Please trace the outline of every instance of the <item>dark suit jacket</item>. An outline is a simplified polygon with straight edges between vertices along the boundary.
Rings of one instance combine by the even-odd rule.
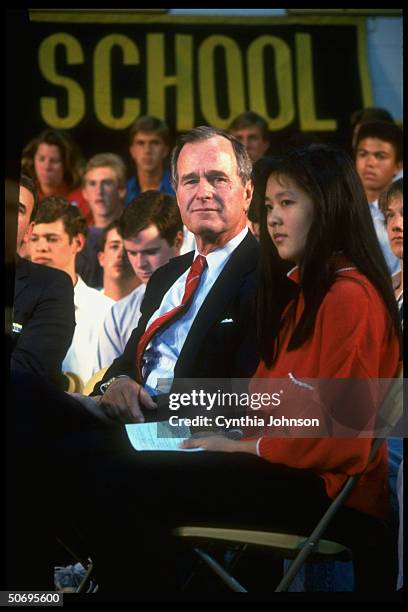
[[[256,287],[256,272],[259,248],[256,240],[249,231],[245,238],[233,253],[206,298],[195,319],[185,342],[174,370],[174,378],[247,378],[253,374],[259,361],[256,343],[254,303]],[[170,260],[168,264],[158,269],[149,281],[141,308],[141,316],[137,328],[133,331],[122,356],[116,359],[106,372],[102,381],[95,386],[92,394],[98,394],[100,384],[119,374],[126,374],[136,380],[136,348],[150,318],[159,306],[165,293],[182,274],[191,266],[194,251]]]
[[[51,382],[60,385],[62,381],[61,372],[62,362],[72,341],[75,325],[74,294],[72,280],[65,272],[34,263],[18,257],[16,266],[15,279],[15,292],[13,312],[12,350],[11,359],[11,368],[31,372]]]

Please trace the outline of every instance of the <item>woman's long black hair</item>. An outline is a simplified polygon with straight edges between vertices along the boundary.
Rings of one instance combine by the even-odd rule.
[[[318,310],[335,277],[335,259],[333,255],[340,251],[369,279],[379,292],[391,317],[401,344],[401,331],[397,307],[390,276],[375,230],[364,189],[351,159],[347,153],[327,145],[313,144],[306,147],[295,149],[276,161],[270,175],[280,181],[291,180],[311,198],[314,205],[314,217],[308,236],[304,255],[300,264],[300,287],[304,294],[305,308],[289,342],[288,351],[300,347],[312,335]],[[262,205],[260,219],[260,237],[261,253],[257,307],[258,339],[261,357],[269,368],[277,356],[279,329],[283,310],[290,300],[295,298],[300,289],[285,275],[290,266],[280,258],[267,230],[266,217],[266,207]]]

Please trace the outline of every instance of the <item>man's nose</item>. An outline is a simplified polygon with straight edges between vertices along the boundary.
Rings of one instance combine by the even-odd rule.
[[[403,231],[403,217],[400,215],[395,215],[391,222],[392,231],[396,233],[399,232]]]
[[[143,253],[138,253],[136,256],[136,267],[142,269],[143,269],[144,266],[146,262],[146,259]]]
[[[122,244],[122,246],[118,248],[118,257],[123,260],[128,260],[128,257],[125,249]]]
[[[48,246],[48,241],[44,238],[39,238],[36,243],[34,243],[36,250],[40,251],[44,251],[47,250]]]
[[[199,199],[207,199],[212,197],[213,193],[213,188],[211,184],[204,178],[201,178],[198,183],[197,188],[196,197]]]

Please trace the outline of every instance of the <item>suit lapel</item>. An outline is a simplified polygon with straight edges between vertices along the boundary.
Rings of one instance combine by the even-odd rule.
[[[18,258],[16,263],[15,278],[14,303],[16,299],[20,294],[27,286],[29,278],[29,270],[30,266],[27,264],[31,263],[26,261],[21,258]]]
[[[203,303],[194,321],[181,352],[175,368],[175,377],[183,377],[195,360],[197,352],[201,348],[206,335],[213,324],[222,317],[224,311],[232,296],[236,295],[244,277],[256,268],[258,257],[258,243],[250,232],[233,253]]]

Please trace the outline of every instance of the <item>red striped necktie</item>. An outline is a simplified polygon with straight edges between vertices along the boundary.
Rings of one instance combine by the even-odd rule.
[[[136,362],[141,381],[141,363],[144,351],[152,338],[157,332],[162,330],[188,309],[192,302],[192,299],[197,288],[203,271],[207,265],[206,257],[198,255],[194,261],[190,269],[186,280],[183,298],[180,304],[157,318],[153,322],[144,333],[140,339],[137,347]]]

